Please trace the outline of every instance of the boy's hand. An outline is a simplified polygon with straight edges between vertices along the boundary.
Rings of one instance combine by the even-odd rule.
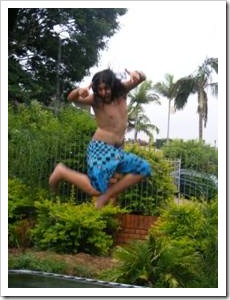
[[[70,93],[67,97],[68,100],[70,101],[77,102],[81,102],[85,104],[90,104],[90,106],[93,102],[93,97],[90,92],[90,89],[92,85],[91,83],[88,87],[78,88],[77,88],[70,92]]]
[[[80,98],[87,98],[85,97],[89,96],[90,92],[88,87],[86,88],[79,88],[78,94]]]
[[[140,81],[145,80],[145,76],[143,72],[135,71],[131,72],[126,69],[125,70],[128,74],[130,76],[130,80],[132,84],[138,84]]]

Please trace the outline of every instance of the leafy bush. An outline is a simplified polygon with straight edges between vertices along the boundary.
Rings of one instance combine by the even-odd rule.
[[[31,190],[23,183],[18,179],[16,178],[9,178],[8,183],[8,212],[9,222],[22,219],[34,213],[33,200],[31,196]]]
[[[77,110],[72,107],[63,107],[57,116],[37,102],[33,100],[30,105],[20,104],[16,109],[9,105],[9,177],[18,177],[31,187],[41,186],[48,189],[48,178],[50,174],[57,162],[61,161],[73,169],[86,173],[86,151],[88,143],[91,138],[96,127],[95,121],[89,114],[81,110]],[[160,154],[153,150],[149,151],[144,149],[133,146],[127,146],[127,150],[135,153],[144,157],[151,163],[154,173],[150,178],[136,186],[131,188],[122,198],[122,204],[124,208],[127,204],[134,214],[136,213],[148,215],[157,214],[158,206],[164,205],[173,195],[173,185],[170,177],[167,163]],[[67,182],[62,182],[60,186],[63,199],[70,196],[71,191],[71,187]],[[89,197],[78,189],[75,189],[75,195],[77,203],[89,200]]]
[[[55,203],[48,200],[34,203],[38,213],[38,218],[37,223],[34,229],[32,229],[32,234],[37,248],[45,250],[47,249],[62,253],[76,253],[82,251],[93,254],[102,255],[107,255],[113,244],[113,238],[111,233],[115,232],[118,228],[118,220],[115,222],[115,218],[118,214],[123,212],[125,212],[118,208],[108,206],[101,210],[96,210],[93,204],[86,203],[78,205],[77,206],[71,203],[62,203],[58,201]],[[114,218],[113,222],[111,222],[111,218]]]
[[[200,287],[218,287],[218,268],[217,264],[218,258],[218,220],[217,222],[218,214],[218,203],[217,199],[214,199],[209,203],[204,202],[200,203],[196,201],[186,202],[179,205],[172,203],[168,209],[169,210],[163,209],[160,217],[155,225],[150,232],[150,237],[157,238],[162,238],[168,240],[170,245],[176,245],[180,249],[190,249],[192,253],[199,255],[199,274],[198,279],[200,283]],[[193,263],[190,267],[194,267]]]
[[[19,104],[17,108],[9,105],[9,128],[8,132],[9,136],[9,177],[18,177],[24,181],[27,185],[34,186],[48,187],[48,178],[56,163],[61,161],[70,167],[82,172],[86,172],[86,160],[85,158],[87,145],[95,129],[95,121],[88,113],[81,110],[77,110],[72,107],[63,107],[57,116],[46,108],[42,107],[38,102],[32,101],[30,105]]]
[[[191,169],[200,172],[204,173],[211,174],[218,176],[218,150],[215,148],[200,141],[192,140],[185,141],[176,139],[171,141],[167,144],[162,147],[162,150],[165,156],[170,159],[181,159],[181,169]]]
[[[151,267],[151,255],[148,242],[144,241],[140,241],[136,240],[137,241],[132,241],[127,245],[122,246],[118,246],[114,249],[113,256],[118,262],[118,266],[112,269],[101,272],[100,277],[104,280],[129,284],[134,284],[141,285],[152,286],[149,276]]]
[[[110,280],[132,284],[139,284],[151,287],[160,288],[216,288],[218,285],[218,263],[217,216],[217,201],[215,198],[210,204],[206,203],[190,202],[178,205],[172,202],[167,208],[163,209],[161,215],[149,231],[148,241],[134,241],[126,246],[120,246],[115,249],[114,256],[119,262],[119,266],[108,272],[102,274],[102,278],[106,278]]]
[[[159,209],[167,204],[167,202],[173,199],[176,188],[170,175],[170,166],[168,162],[164,157],[161,152],[157,151],[153,148],[149,148],[139,147],[136,145],[129,144],[125,146],[126,150],[136,154],[145,159],[149,162],[152,168],[152,175],[148,178],[124,192],[120,197],[120,203],[121,207],[125,207],[132,213],[144,215],[159,215]]]
[[[119,247],[114,251],[114,256],[120,263],[120,265],[114,269],[106,272],[103,275],[109,276],[109,280],[134,284],[142,285],[150,287],[161,288],[195,287],[199,287],[200,267],[199,268],[200,260],[199,256],[188,246],[187,248],[181,248],[178,243],[173,243],[169,246],[167,242],[162,239],[156,239],[152,237],[147,241],[132,241],[127,246]]]
[[[8,183],[8,225],[9,247],[27,247],[32,245],[32,240],[29,231],[33,226],[35,221],[36,215],[36,211],[34,205],[34,201],[47,196],[47,191],[37,188],[33,188],[29,187],[20,180],[16,178],[9,178]]]
[[[100,211],[94,208],[92,203],[84,204],[76,206],[72,198],[70,198],[68,203],[62,203],[58,197],[56,198],[57,202],[53,202],[47,199],[47,191],[28,187],[18,179],[9,179],[9,214],[8,218],[9,222],[9,247],[29,247],[34,245],[41,249],[52,249],[58,252],[65,252],[69,253],[81,251],[97,254],[107,254],[113,243],[113,236],[118,228],[119,222],[116,215],[127,211],[116,207],[107,206]]]

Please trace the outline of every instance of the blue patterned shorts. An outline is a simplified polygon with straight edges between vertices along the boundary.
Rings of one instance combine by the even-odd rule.
[[[92,186],[97,190],[103,193],[108,189],[109,184],[109,180],[113,177],[114,173],[118,173],[125,174],[129,173],[142,175],[143,177],[150,176],[151,172],[151,168],[148,162],[134,154],[126,152],[122,149],[106,143],[102,141],[93,140],[88,144],[87,155],[87,159],[88,175],[90,179]]]

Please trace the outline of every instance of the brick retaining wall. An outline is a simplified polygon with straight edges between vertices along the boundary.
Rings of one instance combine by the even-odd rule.
[[[119,217],[120,225],[120,229],[117,233],[115,238],[116,244],[123,244],[127,243],[132,240],[143,240],[147,238],[148,231],[151,226],[152,225],[156,222],[157,218],[156,216],[146,216],[136,215],[124,214]]]

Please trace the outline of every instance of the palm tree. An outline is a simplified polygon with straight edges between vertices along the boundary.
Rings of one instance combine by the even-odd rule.
[[[174,91],[175,90],[174,88],[175,82],[174,84],[174,79],[173,75],[169,74],[165,74],[165,80],[166,81],[158,82],[154,85],[154,89],[160,94],[164,97],[168,99],[168,113],[167,132],[167,143],[169,140],[170,122],[171,107],[171,103],[175,96]]]
[[[134,139],[136,143],[138,133],[143,132],[149,137],[149,143],[153,141],[153,131],[159,133],[158,127],[152,124],[147,116],[145,115],[143,105],[146,104],[150,104],[151,102],[155,102],[160,105],[159,96],[152,92],[152,81],[145,81],[131,93],[129,94],[130,100],[128,107],[128,126],[127,130],[129,131],[134,130]]]
[[[175,84],[175,101],[174,101],[176,109],[183,109],[187,102],[190,95],[191,94],[197,93],[198,97],[198,106],[197,110],[199,117],[199,140],[203,140],[203,126],[206,127],[208,115],[208,97],[206,91],[208,87],[211,88],[211,91],[214,96],[217,96],[218,92],[218,82],[212,82],[212,76],[213,70],[217,75],[218,71],[218,58],[207,58],[201,66],[199,66],[197,72],[191,75],[182,78],[178,80]]]
[[[144,110],[142,106],[137,104],[136,106],[130,107],[129,105],[128,112],[128,131],[134,130],[134,140],[136,143],[137,139],[138,133],[143,132],[149,137],[149,143],[153,142],[154,137],[153,135],[153,131],[156,131],[156,133],[160,133],[158,127],[152,124],[151,123],[148,117],[144,114]]]

